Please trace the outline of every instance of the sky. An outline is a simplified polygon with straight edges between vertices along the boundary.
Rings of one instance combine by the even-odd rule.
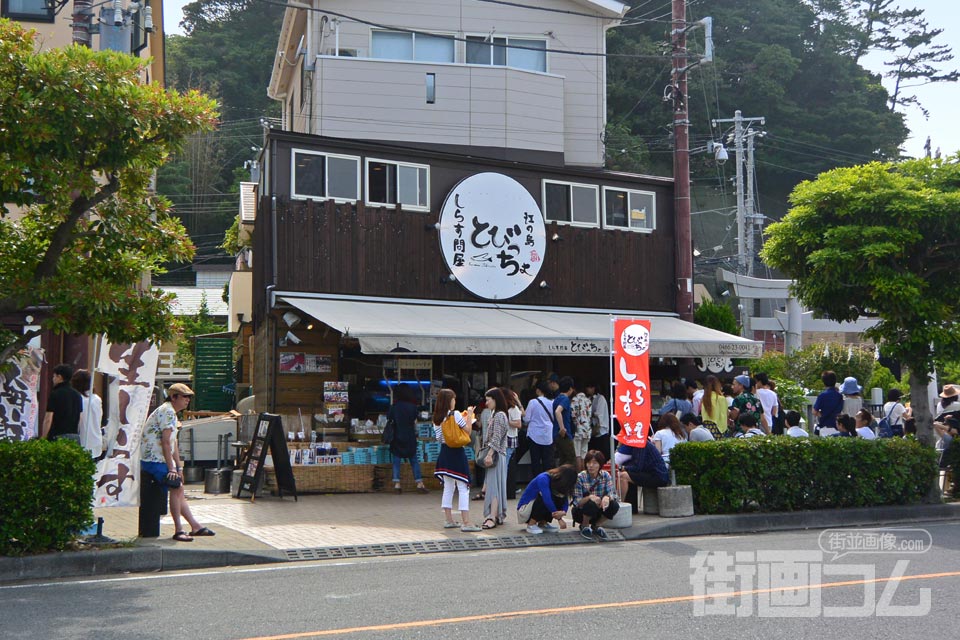
[[[913,89],[924,107],[929,111],[929,119],[925,118],[919,109],[910,106],[905,112],[907,125],[911,133],[904,145],[904,151],[908,156],[919,157],[924,153],[924,144],[927,136],[931,136],[931,146],[934,151],[939,147],[944,155],[960,152],[960,119],[955,115],[960,109],[960,83],[933,83]],[[951,46],[954,50],[953,68],[960,68],[960,0],[903,0],[900,6],[922,8],[930,25],[945,30],[935,42]],[[182,7],[193,0],[166,0],[164,4],[165,14],[165,31],[169,34],[181,34]],[[884,72],[883,59],[875,55],[864,59],[863,64],[873,72]],[[893,83],[885,79],[884,83],[890,90]]]

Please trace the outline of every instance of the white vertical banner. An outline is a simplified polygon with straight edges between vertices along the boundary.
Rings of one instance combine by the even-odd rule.
[[[38,434],[39,404],[37,394],[41,369],[44,361],[44,352],[41,348],[30,347],[21,351],[7,362],[5,367],[0,367],[0,439],[27,440],[34,438]]]
[[[139,465],[142,430],[148,412],[156,375],[159,353],[158,347],[146,341],[133,344],[104,344],[101,350],[97,368],[101,373],[114,376],[116,381],[110,385],[110,419],[107,432],[116,434],[108,444],[108,454],[98,465],[94,503],[95,507],[135,506],[139,504]]]

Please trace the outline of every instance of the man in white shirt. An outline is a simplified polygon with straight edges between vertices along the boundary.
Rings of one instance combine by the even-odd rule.
[[[688,442],[700,442],[715,441],[713,434],[707,428],[702,425],[700,417],[692,413],[688,413],[683,415],[680,419],[681,423],[688,433]]]
[[[800,426],[802,417],[799,412],[790,410],[785,413],[785,420],[788,427],[786,434],[791,437],[809,437],[809,433]]]
[[[756,374],[755,378],[756,386],[756,395],[760,402],[763,410],[763,414],[765,422],[761,425],[768,434],[772,431],[774,421],[778,414],[779,408],[779,402],[777,394],[774,390],[775,386],[764,371]]]
[[[692,390],[692,396],[689,396],[693,406],[692,413],[699,415],[700,413],[702,401],[704,393],[704,389],[698,387],[696,380],[688,379],[685,383],[688,389],[688,393]]]

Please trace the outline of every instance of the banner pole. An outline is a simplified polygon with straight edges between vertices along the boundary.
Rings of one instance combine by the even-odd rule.
[[[610,336],[608,361],[609,365],[610,387],[610,392],[608,406],[608,418],[609,456],[611,473],[619,498],[624,497],[619,495],[619,484],[617,476],[615,457],[616,444],[614,438],[614,417],[615,389],[614,366],[613,362],[614,358],[614,349],[615,327],[616,317],[611,315],[610,320],[611,331]]]

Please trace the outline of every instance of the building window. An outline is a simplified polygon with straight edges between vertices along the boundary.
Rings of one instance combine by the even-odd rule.
[[[372,33],[372,58],[429,62],[453,63],[455,59],[455,42],[452,38],[426,34],[375,30]]]
[[[355,202],[359,197],[359,176],[360,158],[356,157],[322,153],[293,149],[292,154],[292,177],[291,194],[292,198],[325,199]]]
[[[604,187],[604,227],[608,228],[625,229],[640,231],[651,231],[655,229],[656,221],[656,195],[651,192],[638,191]]]
[[[534,71],[546,72],[547,68],[546,59],[546,40],[515,38],[509,37],[467,36],[466,51],[466,64],[501,66],[506,66]]]
[[[599,205],[598,200],[599,188],[594,185],[578,184],[543,180],[543,207],[546,220],[551,221],[594,226],[599,226]]]
[[[429,211],[429,187],[428,182],[429,166],[371,159],[367,159],[366,202],[371,205],[393,205],[400,204],[407,209]]]
[[[31,22],[54,22],[54,15],[52,10],[45,0],[3,0],[0,3],[0,16],[20,21]]]

